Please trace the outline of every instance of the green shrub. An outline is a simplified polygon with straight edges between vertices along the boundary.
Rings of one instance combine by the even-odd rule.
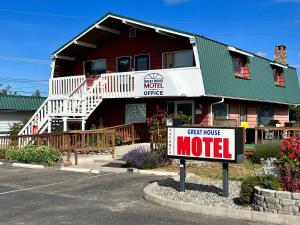
[[[0,159],[6,159],[5,155],[8,149],[6,148],[0,148]]]
[[[123,144],[123,140],[121,136],[117,135],[115,138],[115,145],[117,146],[121,146]]]
[[[282,189],[282,187],[277,177],[273,175],[269,174],[270,175],[266,175],[262,177],[262,181],[261,185],[263,188],[279,191],[283,190]]]
[[[244,179],[241,186],[240,195],[240,203],[243,205],[247,205],[253,203],[254,189],[255,186],[259,186],[267,189],[276,190],[282,190],[282,188],[276,177],[273,175],[265,175],[261,176],[250,176]]]
[[[11,160],[16,160],[22,162],[28,163],[32,162],[39,163],[47,163],[48,165],[52,165],[53,163],[58,162],[61,158],[60,154],[56,149],[45,146],[27,146],[19,148],[7,150],[6,154],[5,155],[6,159]]]
[[[276,158],[279,154],[280,152],[281,142],[277,141],[272,141],[272,142],[257,144],[255,150],[254,149],[253,161],[257,163],[260,163],[261,158],[263,158],[265,160],[269,158]]]
[[[250,176],[246,178],[245,178],[243,182],[242,183],[240,193],[240,203],[244,205],[250,204],[253,200],[254,191],[254,187],[259,185],[261,182],[261,178],[258,176]]]

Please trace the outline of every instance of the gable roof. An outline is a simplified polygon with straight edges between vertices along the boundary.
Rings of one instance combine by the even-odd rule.
[[[153,28],[157,28],[171,32],[177,33],[181,35],[189,36],[193,37],[197,35],[196,34],[168,27],[152,23],[125,16],[109,12],[108,13],[96,21],[84,30],[77,35],[71,39],[66,43],[62,46],[53,52],[52,55],[56,55],[57,54],[62,50],[84,35],[90,31],[94,28],[95,28],[97,24],[99,24],[109,18],[115,18],[121,20],[126,20],[130,22],[132,22],[136,24],[141,24],[148,27]]]
[[[47,98],[43,97],[23,96],[0,96],[0,110],[10,110],[29,111],[33,111],[38,109],[45,100]]]
[[[300,91],[297,73],[296,69],[287,65],[287,68],[284,68],[284,73],[285,87],[279,87],[274,84],[274,75],[270,63],[274,63],[274,61],[254,54],[248,51],[236,48],[236,49],[254,56],[249,58],[250,80],[243,79],[235,77],[231,58],[228,48],[229,46],[225,44],[193,33],[167,27],[128,17],[112,13],[108,13],[102,17],[53,53],[54,56],[78,39],[93,29],[98,24],[103,22],[108,18],[115,18],[121,20],[127,20],[136,24],[141,24],[156,29],[161,29],[168,32],[172,32],[178,35],[195,38],[197,46],[204,87],[206,96],[234,98],[288,104],[300,104]]]

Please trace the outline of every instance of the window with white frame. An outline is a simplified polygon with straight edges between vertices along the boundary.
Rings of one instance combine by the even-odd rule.
[[[88,75],[97,75],[101,74],[106,73],[107,65],[106,59],[97,59],[99,60],[86,61],[84,62],[84,66],[85,74]]]
[[[189,67],[193,67],[194,65],[193,50],[183,50],[185,51],[180,51],[163,53],[163,68],[172,68]]]
[[[229,108],[228,104],[224,103],[218,103],[220,104],[215,104],[212,106],[213,118],[216,119],[228,119],[229,115]]]
[[[137,55],[134,57],[135,63],[135,71],[138,71],[149,70],[150,66],[149,65],[149,54],[145,54],[141,55]]]

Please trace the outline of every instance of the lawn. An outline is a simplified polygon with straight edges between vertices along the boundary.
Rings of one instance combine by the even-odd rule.
[[[199,165],[200,164],[189,164],[188,162],[186,169],[187,173],[193,173],[198,176],[202,178],[205,178],[217,180],[222,179],[222,163],[216,162],[207,162],[207,163]],[[255,174],[255,170],[261,169],[261,165],[250,162],[252,161],[246,160],[244,163],[240,164],[229,164],[229,179],[241,181],[248,176],[251,175]],[[179,165],[168,165],[168,166],[157,168],[154,170],[173,172],[179,172]]]

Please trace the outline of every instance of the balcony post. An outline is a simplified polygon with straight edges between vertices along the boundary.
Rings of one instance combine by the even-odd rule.
[[[63,117],[63,131],[66,132],[68,128],[67,127],[67,117]]]

